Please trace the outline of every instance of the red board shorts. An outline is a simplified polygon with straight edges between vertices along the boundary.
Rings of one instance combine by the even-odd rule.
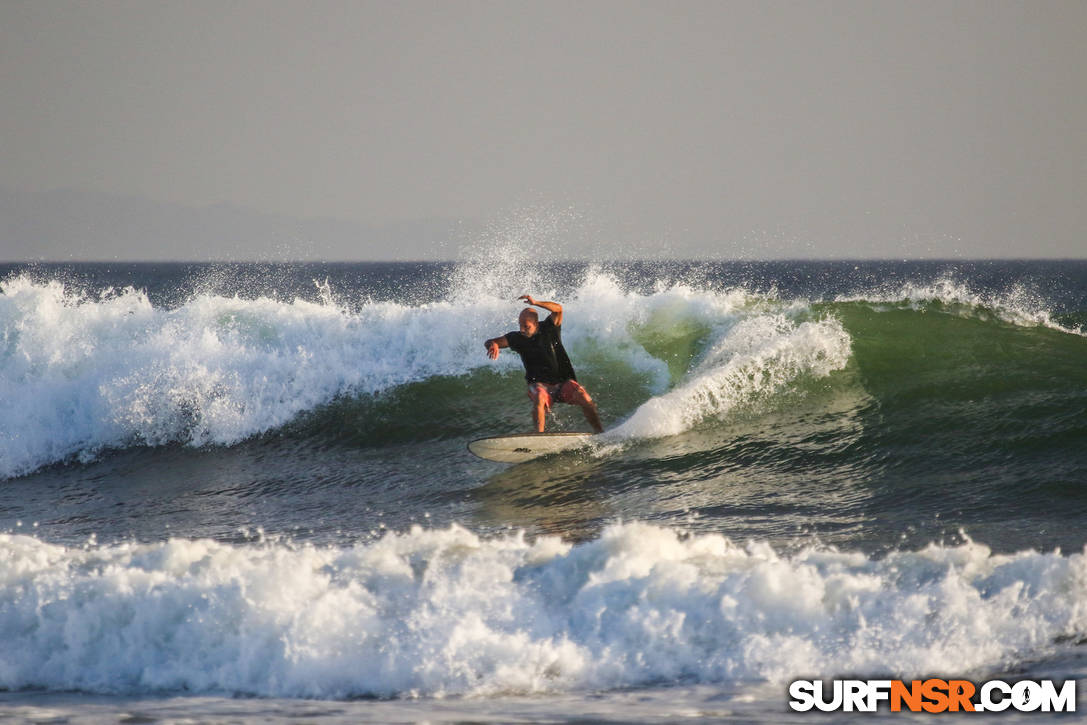
[[[562,383],[550,384],[537,382],[529,384],[527,394],[534,404],[538,404],[539,399],[543,400],[545,407],[550,408],[552,401],[575,405],[579,404],[590,399],[584,388],[574,380],[568,380]]]

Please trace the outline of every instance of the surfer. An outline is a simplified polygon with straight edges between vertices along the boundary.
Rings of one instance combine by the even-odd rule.
[[[561,341],[562,305],[552,301],[537,301],[529,295],[523,295],[518,298],[530,306],[521,311],[518,320],[520,329],[484,342],[490,360],[497,359],[500,349],[510,348],[519,354],[525,369],[525,378],[528,384],[528,396],[533,404],[533,419],[538,432],[544,432],[546,414],[553,401],[580,406],[587,421],[598,434],[603,431],[595,404],[585,389],[578,383],[570,361]],[[551,313],[540,323],[538,312],[531,307],[539,307]]]

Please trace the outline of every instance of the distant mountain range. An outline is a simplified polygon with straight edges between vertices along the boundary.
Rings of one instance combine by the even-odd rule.
[[[193,207],[128,196],[70,190],[23,192],[0,187],[0,261],[84,261],[117,260],[147,261],[300,260],[310,261],[371,260],[437,260],[454,258],[459,247],[478,232],[479,224],[455,219],[428,218],[385,225],[372,225],[327,218],[302,219],[258,212],[227,204]]]

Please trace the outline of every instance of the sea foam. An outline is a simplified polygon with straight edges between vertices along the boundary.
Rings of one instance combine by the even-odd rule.
[[[892,553],[880,559],[815,546],[787,556],[757,541],[741,546],[720,535],[695,535],[639,523],[610,525],[598,540],[573,546],[548,536],[529,541],[520,532],[485,540],[457,526],[441,530],[415,529],[349,548],[324,548],[284,541],[234,545],[194,539],[63,548],[28,536],[0,534],[0,688],[39,688],[110,693],[242,693],[280,697],[433,696],[585,691],[660,683],[785,682],[800,675],[980,676],[1059,647],[1057,640],[1087,633],[1087,561],[1084,555],[1033,552],[997,556],[976,542]]]

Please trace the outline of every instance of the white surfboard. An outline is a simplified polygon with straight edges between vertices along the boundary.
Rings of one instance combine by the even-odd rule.
[[[512,463],[521,463],[541,456],[579,448],[586,446],[594,435],[590,433],[559,432],[557,433],[539,433],[513,434],[474,440],[468,444],[469,451],[481,458],[497,462]]]

